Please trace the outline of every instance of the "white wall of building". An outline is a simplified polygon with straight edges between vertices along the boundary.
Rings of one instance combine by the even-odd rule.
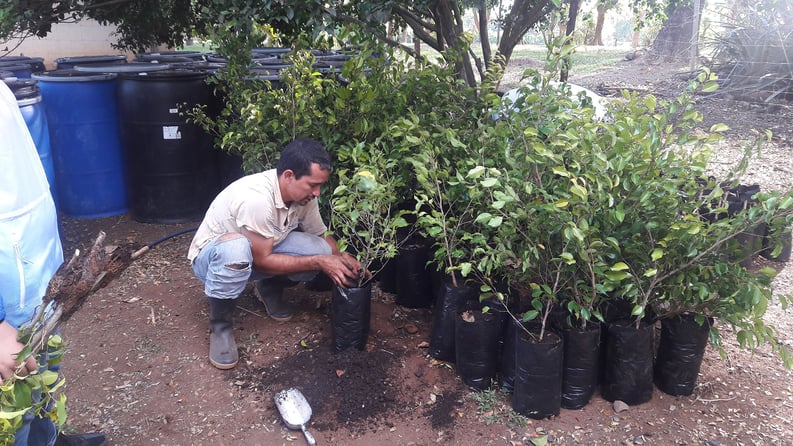
[[[44,58],[44,62],[48,69],[55,69],[55,59],[62,57],[91,56],[127,54],[129,60],[133,60],[134,56],[112,48],[111,44],[116,41],[114,34],[115,26],[103,26],[92,20],[84,20],[77,23],[64,23],[53,25],[51,33],[44,38],[32,37],[26,39],[17,47],[18,41],[10,41],[0,48],[0,55],[38,57]]]

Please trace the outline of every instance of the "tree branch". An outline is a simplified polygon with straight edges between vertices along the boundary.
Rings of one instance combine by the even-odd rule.
[[[413,49],[395,40],[390,38],[385,34],[371,27],[363,21],[355,17],[345,14],[340,14],[332,10],[323,7],[323,11],[336,20],[346,23],[352,23],[360,26],[367,31],[372,33],[376,37],[388,45],[402,50],[414,57],[418,57],[418,56]]]

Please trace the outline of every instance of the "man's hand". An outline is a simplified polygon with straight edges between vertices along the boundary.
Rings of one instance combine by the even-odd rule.
[[[337,255],[323,256],[323,270],[331,279],[336,285],[349,288],[358,286],[359,280],[363,278],[367,278],[371,276],[354,257],[347,253],[341,253]]]
[[[17,354],[25,347],[17,339],[18,334],[16,329],[8,323],[4,321],[0,323],[0,375],[0,384],[11,377],[15,372],[20,363],[16,360]],[[25,376],[31,372],[37,370],[38,366],[34,356],[30,356],[26,360],[23,367],[19,372],[19,376]]]

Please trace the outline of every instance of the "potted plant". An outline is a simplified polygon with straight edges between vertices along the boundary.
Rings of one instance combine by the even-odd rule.
[[[467,135],[461,130],[439,127],[433,123],[423,124],[413,119],[404,119],[402,127],[404,132],[417,135],[408,160],[415,175],[415,203],[416,226],[426,237],[431,245],[431,264],[437,271],[432,330],[429,349],[429,354],[436,359],[455,362],[455,321],[458,317],[458,312],[466,303],[478,297],[478,288],[472,279],[471,246],[470,239],[482,236],[477,233],[474,223],[476,214],[464,177],[473,159],[471,145],[465,141]]]
[[[399,186],[399,177],[396,171],[398,164],[396,160],[389,157],[386,148],[379,144],[351,143],[340,147],[337,153],[338,160],[336,172],[338,183],[332,194],[330,231],[338,238],[338,248],[355,256],[364,269],[354,287],[348,288],[337,286],[333,288],[332,314],[334,333],[334,349],[340,351],[353,347],[363,350],[368,335],[371,292],[371,281],[377,271],[371,268],[376,264],[381,268],[384,260],[395,257],[400,242],[398,230],[409,225],[404,217],[406,212],[397,208],[398,201],[392,191]]]
[[[767,196],[758,195],[758,205],[722,219],[712,220],[705,215],[723,211],[720,199],[724,193],[719,184],[738,182],[732,177],[719,181],[708,178],[709,144],[717,140],[724,126],[715,124],[708,133],[693,131],[703,117],[693,108],[693,95],[714,90],[716,82],[704,71],[678,99],[658,104],[652,96],[641,99],[626,95],[626,104],[614,112],[614,121],[602,129],[600,145],[611,141],[609,175],[620,182],[611,192],[618,218],[601,220],[601,230],[618,241],[610,269],[610,277],[617,285],[612,294],[631,303],[631,322],[610,324],[607,349],[608,361],[603,388],[604,397],[610,400],[619,399],[633,405],[651,399],[653,387],[653,327],[647,317],[650,313],[667,320],[689,314],[701,323],[712,317],[738,327],[738,339],[742,346],[752,346],[765,341],[775,345],[773,333],[762,321],[765,304],[771,295],[768,271],[750,272],[740,260],[744,255],[744,246],[737,241],[742,234],[768,222],[780,219],[790,219],[791,194]],[[696,361],[696,371],[688,374],[695,379],[699,365]],[[785,361],[788,353],[779,350]]]
[[[601,219],[614,218],[614,207],[608,196],[614,180],[608,174],[609,161],[596,143],[604,123],[593,120],[594,110],[570,92],[565,84],[551,84],[549,73],[526,72],[526,86],[502,101],[498,121],[486,141],[496,146],[501,145],[508,155],[498,163],[499,169],[482,167],[470,171],[470,191],[484,191],[484,204],[477,207],[477,221],[495,233],[476,250],[483,257],[475,263],[486,275],[508,277],[515,289],[522,289],[529,308],[520,309],[517,345],[521,352],[517,358],[548,359],[539,366],[538,375],[547,377],[547,381],[530,385],[515,385],[513,407],[531,416],[542,417],[559,413],[561,389],[575,389],[576,397],[570,397],[574,392],[566,392],[565,407],[576,408],[586,404],[596,388],[598,374],[599,336],[600,306],[620,279],[611,273],[617,242],[601,229]],[[562,371],[562,353],[572,368],[585,365],[588,372],[576,375]],[[588,337],[588,341],[563,342],[550,328],[562,328],[566,337]],[[491,287],[486,287],[486,293],[502,296]],[[534,332],[526,332],[525,322],[533,325]],[[553,393],[538,395],[537,388]],[[509,359],[514,353],[508,352],[503,356]],[[488,145],[488,156],[494,149]]]

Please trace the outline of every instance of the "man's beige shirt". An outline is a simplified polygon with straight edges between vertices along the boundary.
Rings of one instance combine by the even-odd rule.
[[[289,208],[284,204],[278,185],[276,170],[272,169],[267,171],[246,176],[235,181],[218,194],[211,204],[194,237],[188,252],[188,259],[192,262],[204,246],[212,240],[226,233],[241,233],[242,227],[274,240],[274,246],[278,244],[292,231],[298,228],[307,233],[323,236],[327,229],[320,215],[317,200],[312,200],[305,206],[294,204]]]

